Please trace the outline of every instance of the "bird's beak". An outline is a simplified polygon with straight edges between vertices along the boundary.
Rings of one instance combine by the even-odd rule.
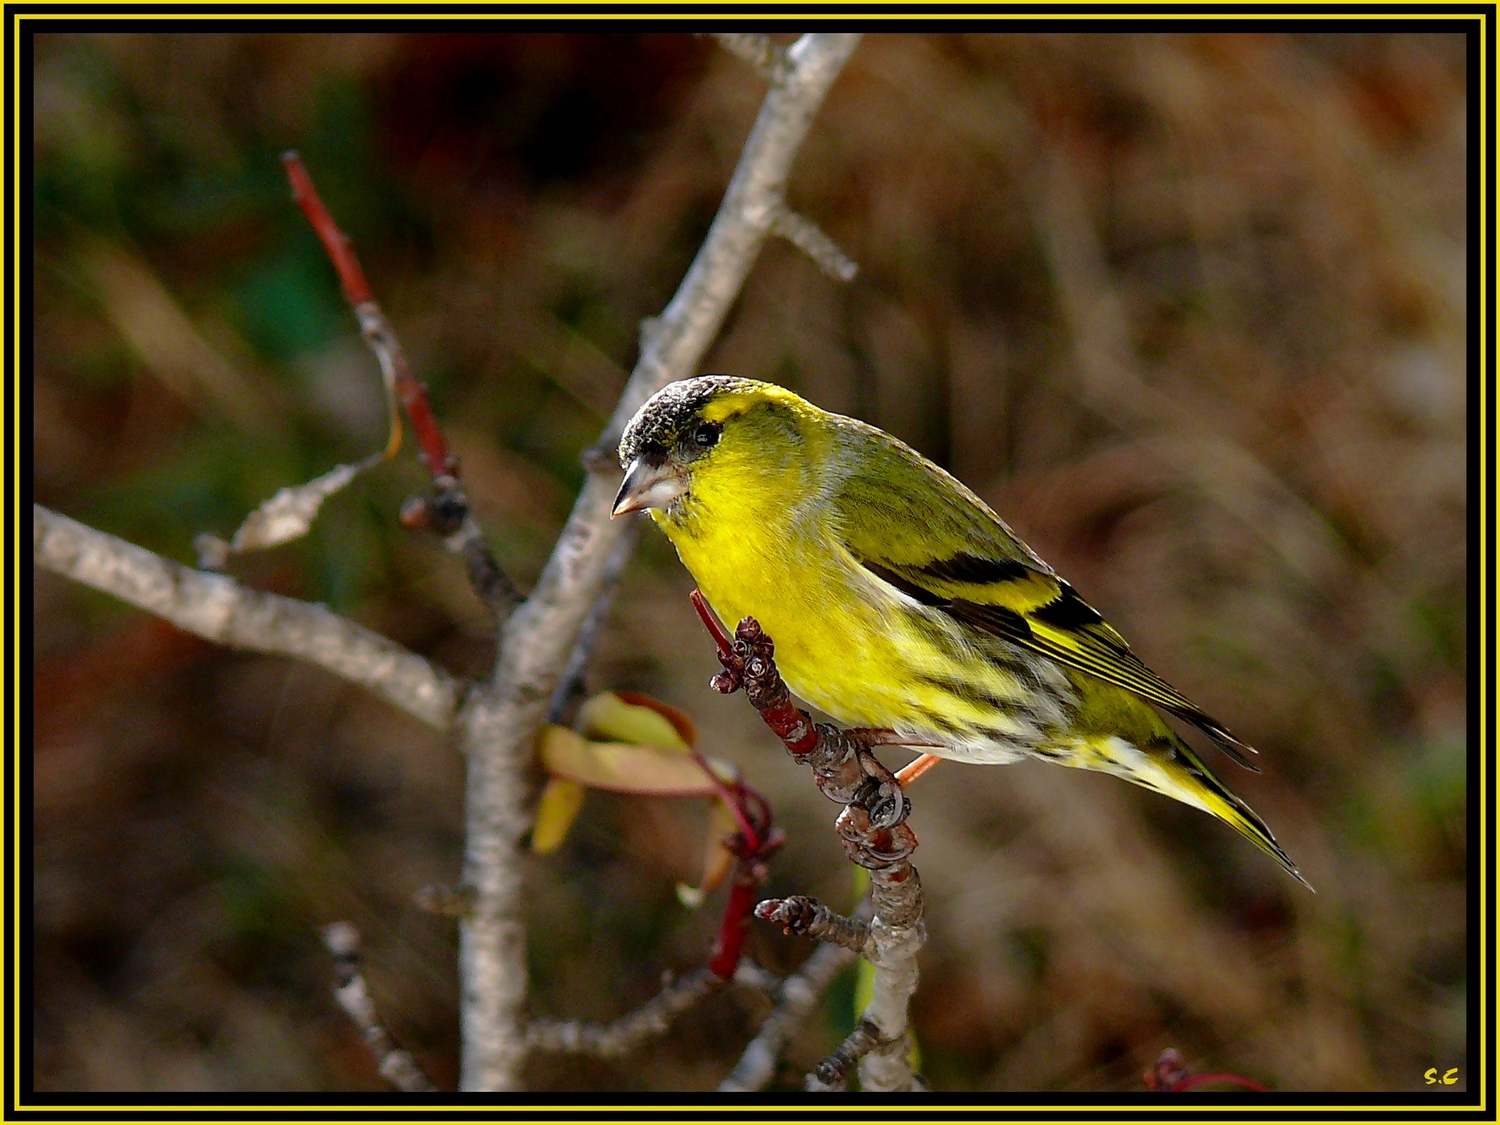
[[[674,468],[665,462],[644,455],[634,459],[628,468],[611,513],[612,518],[626,513],[649,508],[665,509],[686,490],[686,483]]]

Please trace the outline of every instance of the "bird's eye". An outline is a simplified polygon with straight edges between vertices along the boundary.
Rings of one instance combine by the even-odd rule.
[[[718,441],[722,427],[712,423],[702,423],[692,431],[691,440],[697,447],[706,449],[712,446]]]

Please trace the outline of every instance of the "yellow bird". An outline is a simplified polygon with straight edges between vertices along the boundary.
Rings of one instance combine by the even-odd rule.
[[[822,410],[780,386],[713,374],[670,384],[643,405],[624,431],[618,454],[626,472],[613,514],[648,509],[721,619],[730,624],[754,615],[775,643],[778,666],[792,692],[844,723],[891,729],[945,758],[974,763],[1010,763],[1028,757],[1117,776],[1184,802],[1229,823],[1305,884],[1297,868],[1260,818],[1216,778],[1154,708],[1191,722],[1238,763],[1252,769],[1248,747],[1150,670],[1111,626],[962,483],[897,439],[866,423]]]

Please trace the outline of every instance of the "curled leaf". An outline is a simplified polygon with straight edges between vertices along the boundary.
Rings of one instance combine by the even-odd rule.
[[[550,724],[543,729],[538,745],[538,755],[543,768],[551,775],[572,780],[589,787],[617,792],[669,796],[714,796],[718,792],[695,759],[681,750],[616,742],[598,742],[587,739],[570,729]],[[719,777],[736,777],[734,767],[727,763],[709,760],[710,766]]]
[[[322,475],[297,487],[283,487],[248,516],[228,543],[211,535],[200,535],[195,542],[203,566],[212,569],[222,566],[230,554],[273,547],[299,538],[307,533],[326,499],[344,488],[362,472],[381,461],[385,454],[380,453],[351,464],[342,464]]]
[[[737,784],[740,774],[732,764],[693,753],[697,732],[692,720],[683,712],[648,696],[631,692],[604,692],[585,701],[576,719],[578,730],[548,725],[538,741],[538,760],[551,777],[543,793],[533,834],[533,850],[550,851],[561,842],[581,806],[584,787],[645,795],[713,798],[705,843],[703,875],[698,887],[679,884],[677,894],[684,907],[695,908],[726,879],[734,861],[723,840],[740,828],[734,814],[724,803],[723,786]]]
[[[735,832],[738,826],[733,815],[720,798],[712,804],[707,828],[703,875],[697,888],[680,883],[676,888],[679,901],[689,909],[696,909],[710,893],[723,883],[733,866],[733,857],[724,843],[725,838]]]
[[[539,854],[550,854],[562,843],[581,809],[585,795],[585,788],[578,782],[567,778],[551,777],[543,789],[537,809],[531,839],[532,850]]]

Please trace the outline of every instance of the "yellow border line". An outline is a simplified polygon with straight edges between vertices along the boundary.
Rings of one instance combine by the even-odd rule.
[[[1486,94],[1493,64],[1488,51],[1488,14],[1480,17],[1479,114],[1479,301],[1479,350],[1480,448],[1480,601],[1479,688],[1480,692],[1479,795],[1480,854],[1479,859],[1479,989],[1476,997],[1480,1005],[1479,1038],[1481,1068],[1489,1061],[1489,1034],[1483,1006],[1490,984],[1486,952],[1493,936],[1489,928],[1486,892],[1492,864],[1485,844],[1491,826],[1484,798],[1494,764],[1490,761],[1492,732],[1487,717],[1487,704],[1493,700],[1488,653],[1489,643],[1494,634],[1488,585],[1491,560],[1487,539],[1491,526],[1488,505],[1492,494],[1487,476],[1494,436],[1489,421],[1490,398],[1488,380],[1491,357],[1488,338],[1495,325],[1496,311],[1492,306],[1493,295],[1489,290],[1489,267],[1495,256],[1489,220],[1489,204],[1493,188],[1489,173],[1491,115]],[[1485,1106],[1486,1082],[1480,1082],[1480,1105]],[[1482,1078],[1490,1077],[1488,1071],[1481,1071]]]
[[[737,12],[704,12],[689,8],[667,12],[602,12],[585,14],[538,11],[514,12],[389,12],[370,8],[370,4],[386,3],[410,7],[414,0],[349,0],[349,7],[338,7],[343,0],[320,0],[330,4],[331,10],[322,12],[194,13],[187,7],[189,0],[163,0],[184,6],[180,12],[129,13],[132,21],[184,19],[238,21],[257,19],[282,21],[374,18],[418,21],[451,20],[563,21],[567,22],[701,20],[736,18]],[[1391,0],[1391,8],[1401,7],[1399,11],[1355,10],[1326,13],[1205,13],[1201,12],[1099,13],[908,13],[871,12],[840,8],[818,9],[812,18],[836,18],[854,21],[910,22],[918,17],[926,22],[1031,21],[1145,20],[1244,21],[1256,19],[1297,20],[1413,20],[1411,8]],[[16,19],[75,20],[99,21],[99,13],[16,14]],[[1486,21],[1482,13],[1435,13],[1419,17],[1424,20]],[[497,0],[433,0],[437,2],[478,6],[491,6]],[[1141,0],[1073,0],[1083,2],[1118,4],[1137,3]],[[783,18],[781,13],[754,14],[753,18]],[[1155,0],[1185,7],[1189,0]],[[635,0],[602,0],[624,4]]]
[[[21,244],[22,191],[21,114],[21,14],[15,12],[10,27],[13,39],[12,142],[13,175],[12,250],[12,290],[9,317],[13,335],[11,352],[14,366],[14,379],[10,393],[11,415],[5,428],[6,440],[12,442],[12,493],[15,504],[10,547],[15,568],[12,593],[17,623],[11,649],[11,681],[14,686],[12,731],[13,747],[10,765],[13,788],[12,815],[13,880],[12,905],[15,930],[10,936],[14,947],[11,985],[13,998],[12,1029],[15,1052],[10,1061],[12,1086],[18,1106],[22,1081],[20,1047],[22,1040],[22,943],[19,939],[23,915],[21,898],[23,842],[21,836],[22,798],[19,775],[22,756],[21,687],[18,678],[21,665],[21,632],[19,625],[22,561],[20,557],[21,532],[21,466],[18,436],[22,374],[20,289],[24,256]]]

